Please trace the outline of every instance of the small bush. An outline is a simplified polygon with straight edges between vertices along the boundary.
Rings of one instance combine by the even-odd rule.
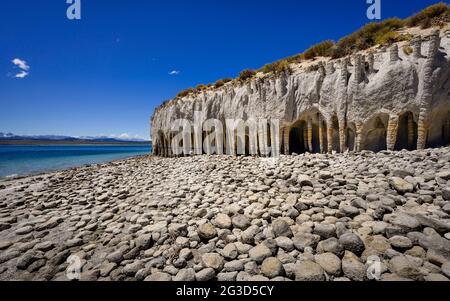
[[[396,32],[389,31],[389,32],[384,33],[376,36],[375,41],[376,44],[386,46],[391,45],[396,42],[398,41],[400,35]]]
[[[244,70],[240,73],[239,78],[240,81],[244,81],[251,78],[255,75],[256,75],[256,73],[255,71],[250,69],[245,69],[247,70]]]
[[[299,63],[304,60],[304,58],[303,54],[298,54],[287,58],[286,61],[289,63]]]
[[[186,89],[182,91],[177,94],[177,98],[182,98],[194,92],[194,89],[193,88],[189,88],[187,89]]]
[[[377,23],[369,23],[354,33],[347,36],[338,41],[336,45],[330,49],[330,51],[332,58],[338,58],[352,54],[358,51],[367,49],[374,46],[380,42],[386,43],[392,40],[395,35],[395,31],[405,26],[403,21],[397,18],[393,18]]]
[[[330,56],[330,49],[334,46],[334,42],[330,40],[329,40],[322,42],[313,46],[306,50],[303,54],[303,58],[307,60],[310,59],[321,56],[325,57]]]
[[[407,19],[406,22],[407,26],[412,27],[419,26],[422,28],[428,28],[434,25],[442,25],[442,23],[448,22],[450,15],[450,6],[445,3],[441,2],[434,5],[428,7],[417,14]]]
[[[277,74],[281,73],[286,72],[290,73],[292,71],[287,60],[282,60],[269,64],[265,65],[260,71],[267,74],[268,73],[272,73],[270,72]]]
[[[216,80],[215,86],[214,84],[215,88],[218,88],[224,86],[224,84],[225,84],[223,80],[218,80],[217,82]]]
[[[227,83],[233,81],[233,79],[231,78],[225,78],[221,79],[215,82],[214,87],[218,88],[223,86]]]
[[[198,85],[195,89],[197,93],[198,92],[208,89],[207,88],[207,86],[203,84]]]
[[[413,52],[413,48],[410,46],[404,46],[403,49],[404,54],[408,56],[412,54]]]

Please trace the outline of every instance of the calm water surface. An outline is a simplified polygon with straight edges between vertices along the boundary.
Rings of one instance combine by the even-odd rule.
[[[82,166],[88,164],[102,163],[151,153],[151,145],[87,145],[41,146],[5,145],[0,145],[0,178],[19,176]]]

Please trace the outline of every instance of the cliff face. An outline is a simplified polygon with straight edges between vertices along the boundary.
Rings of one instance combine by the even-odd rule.
[[[395,44],[386,49],[378,49],[371,52],[364,52],[338,60],[318,60],[315,70],[294,67],[294,73],[258,77],[240,85],[230,84],[218,89],[205,91],[201,94],[188,96],[170,102],[156,111],[151,122],[152,136],[155,154],[170,156],[169,144],[173,121],[179,119],[194,120],[194,111],[201,111],[203,120],[214,118],[221,120],[258,118],[279,119],[281,123],[281,148],[283,153],[320,152],[355,150],[412,149],[438,146],[450,143],[450,30],[446,29],[433,31],[424,36],[416,36],[411,42]],[[407,55],[403,50],[403,46],[410,46],[414,53]]]

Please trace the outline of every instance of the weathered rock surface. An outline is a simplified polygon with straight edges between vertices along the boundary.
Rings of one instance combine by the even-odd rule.
[[[411,42],[396,43],[387,49],[373,47],[373,55],[366,51],[338,60],[320,59],[292,65],[292,71],[266,75],[260,74],[247,81],[233,81],[217,89],[211,88],[166,102],[156,110],[151,120],[152,138],[155,155],[169,156],[172,152],[169,147],[169,135],[176,120],[201,121],[215,119],[221,122],[228,119],[270,118],[280,120],[280,132],[285,133],[279,140],[285,154],[312,152],[343,152],[347,149],[360,151],[365,150],[377,151],[384,150],[421,149],[449,144],[449,137],[442,131],[449,131],[448,119],[450,86],[448,82],[450,70],[450,38],[447,33],[449,29],[449,25],[439,30],[435,28],[412,33],[416,36]],[[416,176],[404,168],[395,167],[389,184],[401,194],[412,193],[419,183],[411,183],[406,178]],[[302,172],[293,179],[302,187],[311,187],[310,174]],[[192,148],[186,151],[185,156],[195,149],[196,154],[209,151],[203,147],[201,139],[194,139],[194,145],[187,141]],[[335,176],[327,171],[319,171],[319,180],[330,181]],[[405,47],[418,42],[414,55],[409,55],[400,50]],[[442,170],[436,175],[441,181],[449,181],[449,170]],[[247,152],[257,155],[262,144]],[[233,146],[223,150],[232,150],[237,144],[237,138]],[[195,137],[203,137],[200,131]]]
[[[273,168],[263,164],[263,159],[248,157],[194,157],[163,159],[150,156],[1,182],[6,188],[0,191],[0,221],[9,225],[0,231],[0,280],[67,280],[66,271],[69,265],[78,262],[82,266],[81,280],[197,281],[276,280],[323,281],[368,280],[371,275],[380,280],[418,280],[435,281],[450,277],[450,254],[448,201],[442,196],[443,187],[450,187],[443,170],[450,170],[450,148],[405,152],[358,153],[288,156],[281,156]],[[390,187],[390,179],[395,175],[410,182],[412,175],[420,184],[411,192],[404,193]],[[309,176],[310,184],[298,184],[299,175]],[[199,189],[191,183],[203,183]]]

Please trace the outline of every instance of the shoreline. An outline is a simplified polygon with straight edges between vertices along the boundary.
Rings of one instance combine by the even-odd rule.
[[[56,141],[46,140],[0,140],[0,146],[10,146],[8,145],[15,146],[148,146],[152,146],[151,141],[137,142],[113,142],[91,141],[84,140],[74,141],[62,141],[54,140]]]
[[[0,280],[67,280],[68,257],[74,256],[80,260],[80,280],[120,281],[124,280],[171,281],[236,281],[279,280],[314,281],[370,280],[368,272],[375,263],[377,274],[372,275],[382,280],[449,280],[450,244],[450,147],[420,151],[400,152],[325,154],[307,154],[295,156],[281,156],[277,161],[254,157],[204,156],[169,158],[144,156],[39,175],[0,183]]]
[[[36,145],[26,144],[2,145],[0,142],[0,147],[32,147],[32,150],[39,150],[40,147],[61,147],[61,151],[64,151],[64,147],[86,147],[89,151],[91,148],[104,147],[141,147],[143,148],[148,146],[148,152],[141,151],[137,152],[126,152],[124,153],[116,159],[106,158],[95,160],[92,157],[98,156],[103,154],[89,154],[85,156],[80,153],[79,159],[80,163],[70,163],[59,166],[50,166],[46,168],[37,168],[41,170],[32,171],[30,167],[28,172],[20,173],[20,170],[11,170],[11,174],[0,175],[0,182],[13,179],[21,178],[55,172],[80,167],[110,162],[113,161],[132,158],[136,156],[149,155],[152,153],[151,148],[151,144],[74,144],[47,144],[43,145],[37,144]],[[72,156],[61,157],[61,162],[69,160]],[[104,154],[105,156],[110,154]],[[90,157],[93,160],[89,160]]]
[[[27,174],[19,175],[12,177],[7,176],[3,177],[0,176],[0,185],[4,182],[18,180],[43,176],[50,175],[57,173],[68,171],[75,171],[78,169],[88,168],[106,164],[113,163],[135,159],[142,157],[152,156],[150,152],[148,155],[136,155],[120,159],[115,159],[97,163],[85,164],[78,166],[71,167],[59,169],[50,169],[45,171]]]

